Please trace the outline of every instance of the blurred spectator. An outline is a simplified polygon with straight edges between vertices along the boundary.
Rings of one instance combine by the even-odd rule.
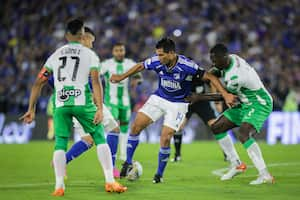
[[[171,36],[175,40],[181,53],[192,57],[205,68],[210,65],[208,58],[208,49],[217,42],[224,42],[228,44],[231,52],[241,54],[257,70],[274,98],[275,110],[281,110],[289,90],[289,84],[299,88],[300,78],[300,50],[299,46],[300,30],[300,0],[283,1],[279,0],[254,0],[250,1],[238,0],[199,1],[195,0],[156,0],[152,1],[138,0],[118,0],[102,1],[90,0],[82,1],[76,0],[72,1],[66,0],[56,1],[46,0],[38,2],[31,0],[2,0],[0,8],[0,93],[1,112],[11,112],[15,113],[24,112],[27,106],[29,95],[29,89],[46,58],[54,49],[64,43],[64,25],[68,19],[73,17],[84,16],[87,25],[96,31],[97,39],[95,49],[102,59],[110,57],[112,43],[120,41],[127,45],[127,56],[139,61],[153,54],[155,43],[160,36]],[[155,77],[147,72],[143,84],[136,89],[140,91],[134,102],[140,101],[151,92],[152,85]],[[46,112],[46,102],[52,90],[48,89],[43,91],[38,107],[38,111]]]

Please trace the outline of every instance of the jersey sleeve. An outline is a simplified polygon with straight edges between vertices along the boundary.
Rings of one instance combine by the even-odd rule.
[[[95,70],[100,71],[100,60],[98,56],[93,52],[92,53],[91,57],[90,70]]]
[[[153,56],[153,57],[146,59],[143,63],[143,64],[145,68],[145,69],[150,70],[155,70],[157,66],[161,65],[159,60],[158,57],[159,56]]]
[[[54,62],[54,58],[53,53],[46,61],[44,65],[44,66],[47,70],[48,72],[52,72],[53,70],[54,63],[52,62]]]
[[[105,74],[108,70],[107,66],[106,62],[107,64],[107,61],[104,61],[100,63],[100,72],[101,74]]]

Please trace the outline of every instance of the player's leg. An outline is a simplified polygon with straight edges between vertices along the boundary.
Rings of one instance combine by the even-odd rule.
[[[216,120],[216,116],[214,111],[212,107],[211,106],[210,102],[206,101],[207,102],[201,102],[195,103],[194,111],[203,121],[207,126],[211,127],[211,126]],[[221,139],[226,137],[227,139],[227,134],[225,131],[224,133],[220,133],[219,135],[223,135],[225,137],[216,137],[218,136],[214,134],[216,140]],[[222,152],[224,156],[224,160],[229,160],[223,149],[221,145]],[[233,148],[234,148],[233,143],[231,143]]]
[[[105,136],[104,133],[104,128],[102,124],[94,125],[93,120],[95,114],[96,108],[93,106],[88,107],[84,106],[78,106],[74,109],[76,109],[75,116],[78,120],[82,126],[85,131],[90,133],[96,145],[98,159],[103,169],[104,174],[106,183],[105,188],[106,191],[111,192],[124,192],[128,189],[116,182],[113,176],[113,168],[111,152],[110,148],[106,142]]]
[[[174,157],[175,158],[171,159],[171,162],[177,162],[181,161],[181,150],[182,142],[182,138],[184,134],[184,128],[187,122],[190,117],[187,112],[187,114],[186,117],[183,123],[178,131],[174,133],[173,137],[174,141],[175,152]]]
[[[55,190],[53,194],[55,196],[60,196],[64,195],[64,191],[65,187],[64,183],[64,179],[66,164],[66,157],[65,153],[67,149],[67,145],[69,136],[71,132],[72,120],[71,108],[67,108],[63,107],[61,108],[57,108],[54,114],[54,119],[55,141],[55,150],[53,156],[53,161],[56,179]]]
[[[173,136],[174,133],[179,130],[185,119],[185,116],[188,110],[188,104],[184,103],[177,103],[171,102],[161,99],[160,102],[160,107],[164,112],[165,113],[163,126],[160,139],[160,148],[158,156],[158,167],[153,179],[153,183],[158,183],[162,182],[162,179],[164,171],[167,165],[168,160],[170,155],[170,141]]]
[[[126,177],[128,173],[132,167],[132,162],[133,156],[137,147],[139,143],[139,136],[140,132],[150,124],[153,122],[151,118],[149,116],[142,112],[138,112],[136,117],[132,125],[131,129],[131,133],[130,133],[128,138],[127,153],[126,160],[123,164],[120,175],[120,177]]]
[[[258,178],[255,180],[250,182],[250,184],[255,185],[266,183],[273,183],[274,179],[268,171],[260,148],[253,137],[253,135],[259,132],[264,122],[267,118],[271,112],[272,108],[267,109],[261,106],[262,105],[257,106],[253,105],[253,107],[245,111],[241,126],[240,125],[239,138],[240,140],[247,151],[248,155],[252,161],[257,170],[258,170],[259,174]]]
[[[128,108],[120,109],[119,108],[119,113],[120,129],[121,133],[119,137],[120,153],[120,159],[125,161],[126,159],[127,142],[128,140],[128,130],[129,122],[131,114],[131,110],[129,106]]]
[[[78,157],[83,153],[85,152],[93,146],[93,140],[91,136],[83,130],[82,126],[80,124],[76,118],[73,118],[73,122],[74,132],[75,134],[79,134],[81,140],[80,140],[72,145],[72,146],[68,151],[66,154],[66,160],[67,164],[73,160],[74,159]]]
[[[163,182],[163,179],[162,179],[170,154],[170,141],[175,132],[175,130],[174,129],[167,126],[163,126],[162,128],[160,140],[160,149],[158,155],[158,167],[153,179],[153,183],[158,183]]]
[[[232,121],[230,120],[224,115],[222,115],[211,125],[211,129],[215,136],[215,137],[219,144],[222,149],[228,157],[229,160],[231,164],[229,171],[224,174],[221,178],[221,180],[227,180],[231,179],[235,176],[245,171],[247,166],[243,163],[241,161],[238,154],[230,137],[226,132],[227,131],[237,126],[236,123],[239,124],[239,122],[237,110],[227,110],[225,114],[226,114],[226,116],[232,116],[237,117]]]
[[[119,126],[115,119],[114,119],[112,115],[105,105],[103,105],[103,123],[106,134],[107,132],[107,137],[106,139],[111,151],[112,159],[114,168],[113,173],[115,178],[119,178],[120,177],[120,173],[115,164],[116,157],[118,148],[119,139],[120,131]]]
[[[126,161],[123,164],[120,176],[125,177],[132,166],[132,159],[135,151],[139,143],[139,133],[149,125],[160,118],[163,114],[163,111],[159,108],[160,100],[156,95],[151,95],[147,101],[144,105],[138,112],[134,121],[131,126],[131,131],[128,138],[127,153]]]

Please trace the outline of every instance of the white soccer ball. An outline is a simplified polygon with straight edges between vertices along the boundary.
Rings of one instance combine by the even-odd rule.
[[[132,169],[128,172],[127,179],[130,181],[134,181],[136,180],[142,175],[143,171],[142,165],[137,161],[133,161],[133,162],[132,166],[133,165]]]

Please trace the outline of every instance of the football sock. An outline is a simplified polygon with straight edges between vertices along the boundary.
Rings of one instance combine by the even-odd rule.
[[[123,133],[121,132],[119,137],[120,151],[120,159],[122,160],[126,160],[127,147],[128,135],[127,133]]]
[[[237,152],[232,141],[231,137],[226,133],[222,133],[214,135],[220,146],[225,154],[227,155],[230,162],[232,166],[236,166],[241,164],[241,161]]]
[[[83,140],[79,140],[81,141],[76,142],[66,154],[66,160],[67,164],[75,158],[77,157],[86,151],[93,146],[87,142]]]
[[[100,144],[98,145],[97,146],[97,155],[100,163],[103,169],[103,170],[105,177],[106,183],[111,183],[115,182],[114,178],[113,177],[113,169],[111,153],[110,149],[108,145],[109,144]]]
[[[109,145],[111,152],[112,159],[113,165],[114,167],[115,165],[115,163],[117,151],[119,138],[119,133],[111,132],[110,131],[107,135],[107,144]]]
[[[158,167],[157,172],[156,174],[160,175],[162,177],[170,155],[170,147],[161,147],[159,152],[158,159]]]
[[[255,141],[253,138],[251,138],[247,140],[243,145],[246,149],[248,154],[254,165],[258,171],[260,175],[265,175],[269,174],[267,170],[266,165],[264,161],[262,153],[259,146]]]
[[[63,188],[64,190],[65,186],[64,183],[64,179],[66,164],[66,160],[65,151],[63,150],[55,150],[53,156],[53,161],[55,173],[56,180],[55,189]]]
[[[182,130],[183,131],[179,131],[175,133],[173,137],[174,139],[175,153],[175,157],[180,156],[181,154],[181,150],[182,138],[184,131]]]
[[[126,161],[128,164],[132,164],[132,158],[135,151],[139,143],[139,135],[132,135],[130,134],[128,138],[127,151],[127,156]]]

